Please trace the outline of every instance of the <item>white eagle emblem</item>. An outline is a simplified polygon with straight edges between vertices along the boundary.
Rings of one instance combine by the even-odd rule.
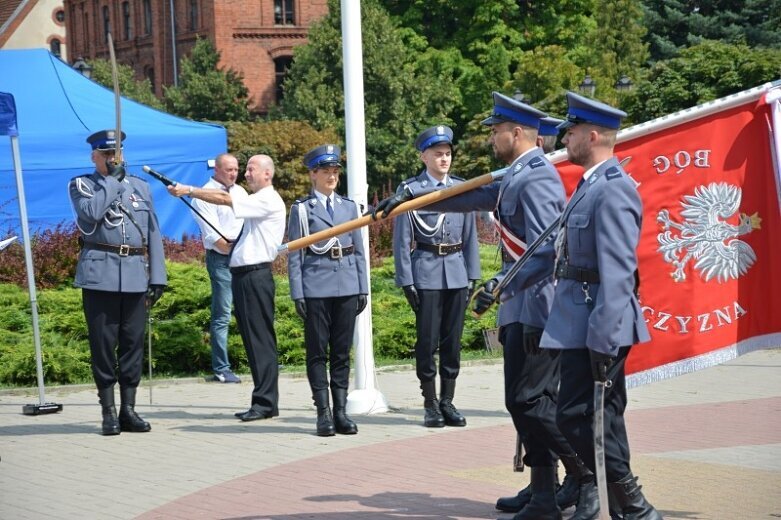
[[[742,196],[742,190],[736,186],[725,183],[712,183],[707,186],[700,186],[695,189],[694,195],[684,195],[681,214],[685,221],[680,224],[671,220],[669,210],[663,209],[658,213],[657,222],[662,226],[664,231],[658,235],[659,252],[663,254],[664,260],[675,267],[671,275],[675,282],[683,282],[686,278],[685,267],[690,259],[694,259],[694,268],[698,270],[706,282],[714,278],[720,283],[735,279],[745,274],[756,261],[756,255],[753,249],[745,242],[736,238],[760,228],[761,219],[756,212],[752,215],[739,213],[737,226],[725,221],[738,211]],[[671,229],[680,231],[675,236]]]

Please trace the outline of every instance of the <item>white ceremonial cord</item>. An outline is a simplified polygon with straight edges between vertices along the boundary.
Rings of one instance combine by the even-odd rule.
[[[308,212],[303,201],[298,204],[298,210],[300,226],[301,236],[304,237],[309,235],[308,216]],[[337,237],[331,237],[324,246],[311,245],[307,247],[314,252],[314,253],[320,255],[324,254],[336,244],[341,245]]]
[[[417,210],[409,212],[412,224],[417,228],[421,235],[428,237],[432,237],[441,230],[443,222],[446,217],[446,213],[440,213],[436,223],[433,227],[426,224],[420,216],[419,216]]]

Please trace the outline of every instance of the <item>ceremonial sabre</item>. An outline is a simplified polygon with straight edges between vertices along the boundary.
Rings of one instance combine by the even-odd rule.
[[[612,381],[608,380],[606,382],[598,381],[594,381],[594,443],[595,471],[599,503],[600,506],[598,520],[610,520],[606,475],[605,459],[604,414],[604,404],[605,390],[612,385]]]
[[[227,238],[208,220],[193,206],[189,202],[182,198],[178,198],[184,203],[202,220],[223,239],[228,243],[232,243],[234,241]],[[177,182],[154,170],[145,164],[142,168],[143,171],[154,177],[167,186],[173,186],[177,185]]]
[[[110,58],[112,69],[112,77],[115,101],[115,121],[116,141],[119,143],[118,147],[115,143],[115,164],[121,165],[122,161],[121,106],[121,100],[118,73],[118,69],[113,42],[113,38],[111,32],[107,32],[107,38]]]
[[[504,168],[499,170],[485,174],[448,188],[429,193],[400,204],[388,215],[382,215],[382,219],[421,208],[428,205],[472,190],[500,179],[504,176],[506,169]],[[286,254],[309,246],[313,244],[354,230],[376,222],[371,215],[365,215],[355,219],[283,244],[278,247],[278,254]]]

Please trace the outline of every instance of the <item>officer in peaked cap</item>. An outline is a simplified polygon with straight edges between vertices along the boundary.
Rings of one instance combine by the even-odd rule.
[[[643,212],[642,203],[634,183],[626,174],[613,153],[617,132],[625,113],[601,102],[567,92],[568,110],[565,122],[559,126],[567,130],[562,140],[572,163],[584,167],[583,177],[562,215],[561,230],[555,244],[541,249],[519,273],[507,289],[511,293],[528,285],[540,265],[546,264],[557,280],[550,316],[541,341],[541,347],[561,351],[561,381],[556,419],[562,432],[591,470],[595,470],[593,419],[594,382],[612,382],[606,389],[604,404],[604,436],[606,475],[610,492],[611,517],[651,520],[663,518],[644,497],[629,465],[630,453],[623,417],[626,405],[625,361],[632,345],[650,340],[636,293],[637,265],[636,249],[639,243]],[[596,481],[592,479],[581,484],[581,496],[597,497]],[[595,498],[591,509],[575,512],[579,519],[598,514],[599,504]]]
[[[481,275],[475,217],[474,213],[443,213],[426,208],[398,216],[395,221],[393,240],[396,285],[402,289],[416,317],[416,371],[424,399],[424,423],[425,427],[466,426],[466,421],[453,404],[456,382],[460,367],[461,339],[466,309],[472,288]],[[399,189],[422,190],[440,190],[464,182],[460,178],[450,175],[453,139],[453,129],[443,125],[438,125],[422,131],[414,142],[425,168],[419,174],[404,181]],[[440,377],[440,393],[437,399],[436,380],[438,372]],[[439,351],[439,368],[434,356]]]
[[[147,306],[153,305],[161,295],[167,281],[164,260],[162,239],[155,214],[149,185],[142,179],[126,174],[124,164],[116,162],[116,149],[125,138],[124,132],[118,137],[114,130],[102,130],[91,135],[86,139],[92,150],[91,158],[95,166],[95,172],[70,179],[69,193],[80,235],[81,244],[74,285],[82,289],[83,307],[87,323],[93,375],[102,409],[102,435],[116,435],[122,431],[145,432],[150,430],[150,425],[138,416],[134,409],[137,388],[142,373],[143,345]],[[118,381],[120,386],[121,406],[117,417],[113,388]]]
[[[349,360],[356,318],[366,308],[368,291],[365,254],[359,229],[310,245],[300,252],[291,254],[288,259],[288,272],[291,294],[296,310],[304,322],[307,374],[317,412],[316,432],[321,436],[357,433],[357,425],[345,414],[350,370]],[[328,144],[313,149],[304,156],[303,162],[309,170],[312,188],[309,196],[295,201],[291,208],[287,236],[292,240],[345,223],[360,216],[358,205],[353,201],[336,193],[341,167],[339,146]],[[329,370],[331,395],[333,399],[333,414],[329,402]]]
[[[531,486],[512,497],[498,499],[497,509],[516,513],[519,520],[554,517],[561,514],[559,506],[568,507],[577,501],[581,476],[588,472],[556,426],[555,414],[559,376],[559,357],[557,352],[543,353],[539,348],[539,341],[547,320],[554,289],[551,276],[543,276],[536,286],[526,291],[519,291],[501,303],[498,312],[499,337],[504,349],[505,375],[505,403],[525,450],[524,463],[531,467]],[[523,252],[560,214],[565,204],[565,194],[559,175],[537,144],[538,132],[545,112],[494,91],[492,114],[481,123],[491,127],[491,142],[495,156],[509,165],[503,179],[468,192],[428,206],[428,210],[445,211],[484,210],[493,211],[500,234],[503,261],[502,270],[481,286],[476,295],[478,302],[494,302],[492,291]],[[569,475],[556,496],[556,457],[561,457]],[[426,192],[419,185],[405,189],[406,198]],[[384,201],[377,206],[387,214],[393,208],[383,207]]]
[[[554,151],[556,143],[557,137],[560,131],[557,126],[564,122],[563,120],[548,116],[547,116],[540,119],[540,127],[538,133],[538,139],[537,144],[546,154]]]

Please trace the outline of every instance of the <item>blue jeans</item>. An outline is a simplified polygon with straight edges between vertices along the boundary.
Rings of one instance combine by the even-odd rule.
[[[232,302],[231,275],[229,268],[230,256],[222,255],[211,250],[206,251],[206,264],[211,283],[211,289],[212,293],[211,302],[210,338],[213,370],[217,372],[230,369],[227,350],[229,322],[230,324]]]

